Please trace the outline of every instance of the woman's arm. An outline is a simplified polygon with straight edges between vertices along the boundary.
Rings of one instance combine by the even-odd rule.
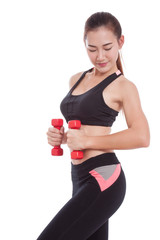
[[[87,137],[86,146],[87,149],[99,149],[103,150],[108,149],[112,150],[117,149],[131,149],[144,147],[148,147],[150,142],[150,135],[148,123],[146,118],[142,110],[139,95],[136,86],[131,82],[127,80],[126,80],[121,83],[121,87],[120,91],[122,100],[123,108],[123,109],[128,127],[128,129],[112,134],[104,136]]]

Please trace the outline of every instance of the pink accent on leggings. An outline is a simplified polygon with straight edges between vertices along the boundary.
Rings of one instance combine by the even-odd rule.
[[[110,187],[118,178],[120,174],[121,170],[121,168],[120,164],[117,164],[117,166],[113,174],[106,180],[97,172],[94,170],[93,170],[89,172],[97,181],[100,187],[101,191],[103,191]]]

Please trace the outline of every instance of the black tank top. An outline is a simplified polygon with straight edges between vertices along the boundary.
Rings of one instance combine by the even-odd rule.
[[[90,72],[94,69],[92,68],[83,73],[80,78],[70,90],[66,96],[62,101],[60,105],[60,108],[63,115],[67,122],[71,120],[80,120],[83,125],[109,126],[113,126],[112,125],[116,118],[119,112],[109,107],[104,101],[102,93],[103,91],[108,85],[122,74],[120,71],[118,71],[110,75],[95,86],[84,93],[79,95],[72,95],[73,90],[75,89],[82,80],[87,72]]]

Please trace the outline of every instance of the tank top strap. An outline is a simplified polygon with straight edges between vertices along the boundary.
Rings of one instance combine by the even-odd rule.
[[[69,93],[72,93],[74,90],[79,84],[85,76],[87,72],[91,72],[93,68],[92,68],[88,70],[87,70],[84,72],[82,74],[78,80],[73,86],[70,90]]]
[[[110,75],[106,78],[99,84],[99,88],[103,91],[107,86],[120,76],[123,74],[118,70],[118,71]]]

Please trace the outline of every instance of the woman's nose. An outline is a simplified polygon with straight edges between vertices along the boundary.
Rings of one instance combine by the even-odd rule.
[[[97,60],[98,61],[103,61],[105,59],[104,52],[102,51],[98,51]]]

